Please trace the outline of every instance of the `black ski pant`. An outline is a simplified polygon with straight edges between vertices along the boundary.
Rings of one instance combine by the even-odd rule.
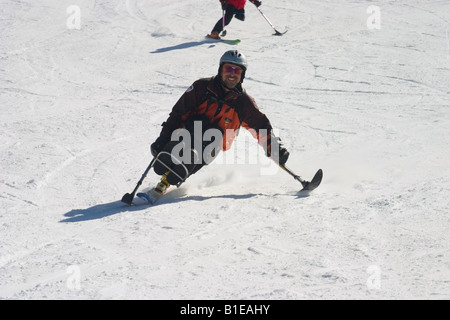
[[[234,15],[240,20],[244,21],[245,20],[244,9],[239,10],[231,4],[228,4],[225,10],[224,20],[225,20],[223,23],[223,18],[219,19],[212,31],[212,32],[216,32],[220,33],[223,29],[223,24],[226,26],[230,23]]]

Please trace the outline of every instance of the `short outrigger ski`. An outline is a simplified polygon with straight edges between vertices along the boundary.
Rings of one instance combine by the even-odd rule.
[[[304,180],[299,176],[294,173],[284,165],[280,165],[281,168],[287,172],[303,185],[303,189],[299,190],[302,191],[312,191],[317,188],[320,184],[322,180],[323,176],[323,172],[320,168],[316,173],[311,181],[308,181]]]

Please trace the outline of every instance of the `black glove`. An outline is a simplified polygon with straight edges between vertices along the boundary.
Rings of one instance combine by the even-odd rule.
[[[252,1],[252,3],[257,7],[261,6],[262,4],[262,2],[258,0]]]
[[[227,4],[227,0],[220,0],[220,1],[222,5],[222,9],[225,10],[226,10]]]
[[[155,141],[150,147],[152,155],[155,157],[163,150],[168,141],[165,137],[158,137]]]
[[[272,135],[271,141],[270,148],[268,148],[267,155],[268,156],[275,160],[275,161],[281,165],[284,165],[287,161],[289,157],[289,153],[285,147],[280,143],[280,139],[273,136]]]
[[[280,143],[279,148],[279,163],[280,165],[284,165],[287,161],[289,157],[289,153],[285,147],[283,147]]]

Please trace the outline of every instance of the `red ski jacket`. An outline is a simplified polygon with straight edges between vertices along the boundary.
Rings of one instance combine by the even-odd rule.
[[[246,3],[246,0],[226,0],[226,3],[229,4],[233,5],[237,9],[239,10],[244,8]],[[224,0],[218,0],[222,3],[224,3]],[[252,0],[249,1],[253,2]]]

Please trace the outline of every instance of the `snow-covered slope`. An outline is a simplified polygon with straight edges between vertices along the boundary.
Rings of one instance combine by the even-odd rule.
[[[160,126],[181,94],[194,80],[216,74],[220,56],[232,46],[203,40],[221,15],[219,1],[183,0],[166,1],[118,0],[92,1],[0,0],[0,273],[0,299],[430,299],[450,299],[450,206],[449,202],[450,52],[450,5],[448,1],[308,1],[264,0],[261,9],[278,29],[290,28],[283,37],[272,37],[273,30],[251,3],[246,6],[246,22],[235,20],[227,27],[229,37],[243,40],[238,46],[250,61],[245,87],[270,119],[291,154],[287,166],[307,180],[321,167],[324,171],[323,185],[307,198],[296,194],[302,186],[285,172],[267,173],[267,162],[254,161],[255,154],[262,155],[255,141],[243,131],[234,146],[235,161],[219,161],[203,169],[154,207],[126,207],[119,199],[133,189],[151,159],[149,146],[159,134]],[[142,187],[154,186],[158,177],[149,174]],[[77,8],[81,22],[77,30]]]

